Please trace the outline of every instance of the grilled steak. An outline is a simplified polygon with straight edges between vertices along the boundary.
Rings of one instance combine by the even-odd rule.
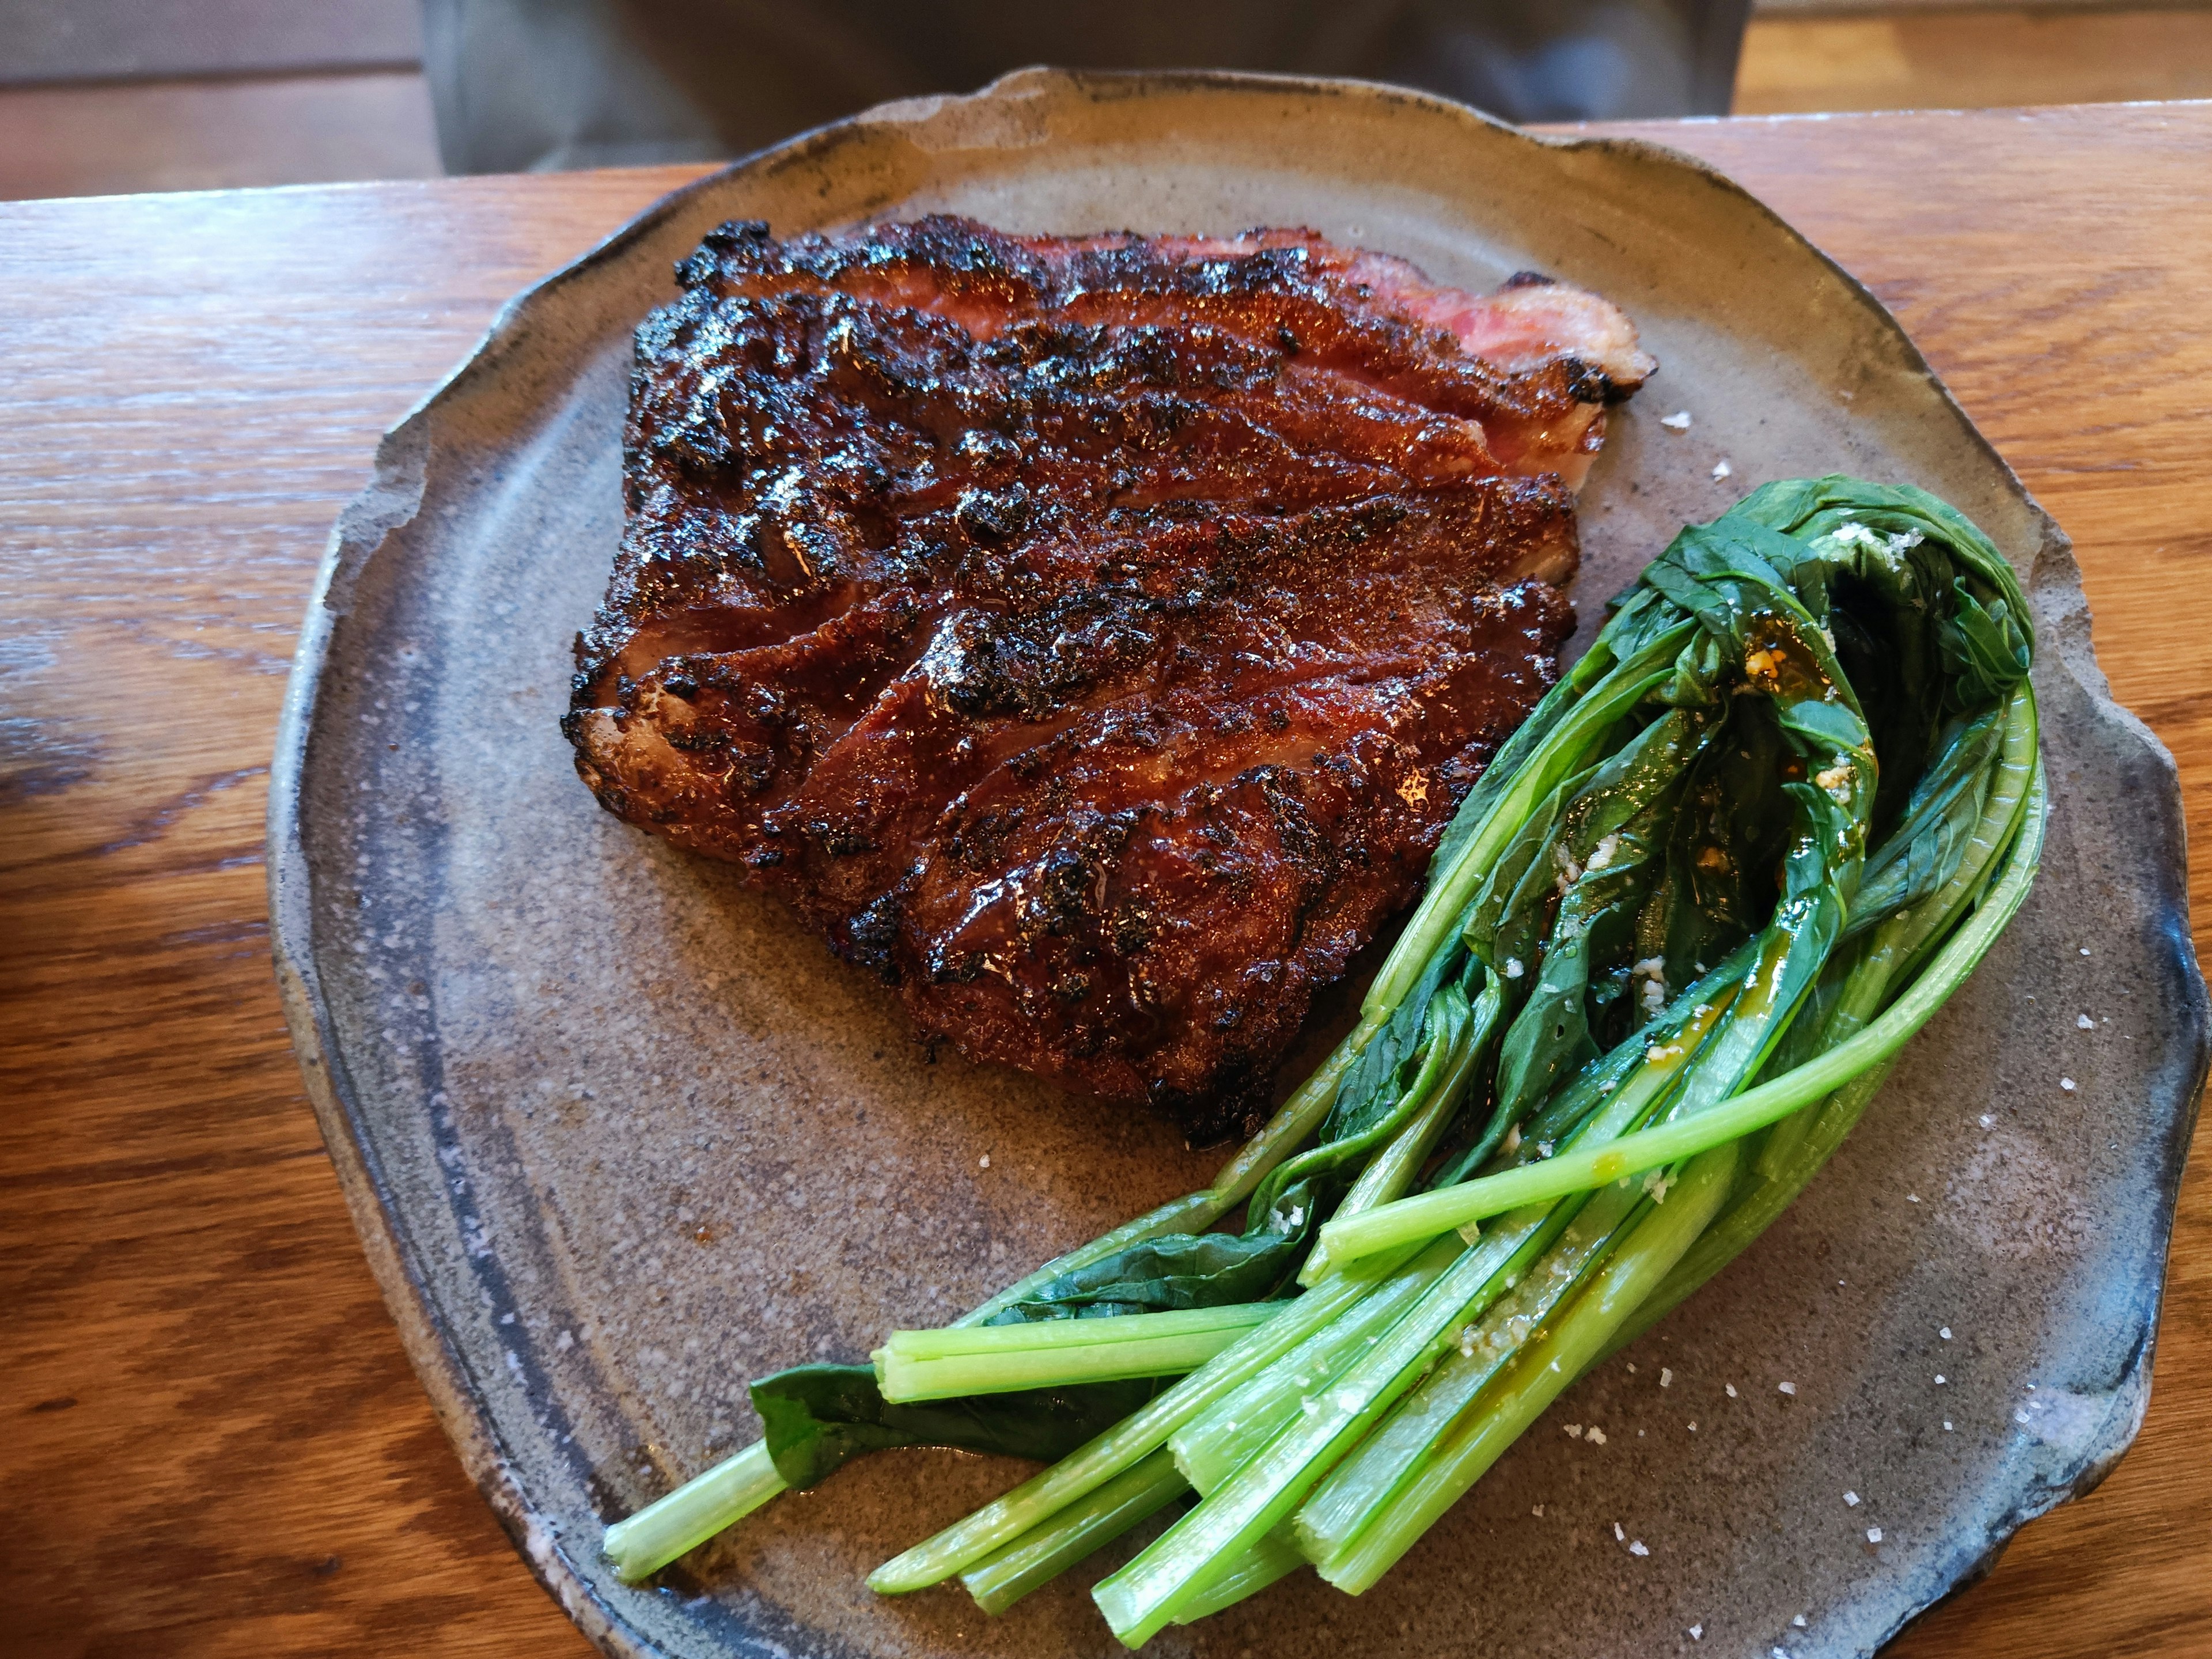
[[[608,810],[679,845],[738,863],[848,958],[899,984],[915,1024],[969,1054],[1180,1116],[1196,1141],[1254,1123],[1313,995],[1415,890],[1442,826],[1486,761],[1550,684],[1572,616],[1558,591],[1577,560],[1571,496],[1601,438],[1604,411],[1650,372],[1625,317],[1594,295],[1528,276],[1484,299],[1432,286],[1404,262],[1280,230],[1234,239],[1014,237],[953,218],[776,242],[761,223],[726,224],[678,268],[683,295],[640,327],[625,452],[627,528],[605,604],[580,638],[569,734],[582,776]]]

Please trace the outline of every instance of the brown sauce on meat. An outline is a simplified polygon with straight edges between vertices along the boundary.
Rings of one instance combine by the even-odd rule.
[[[775,243],[759,225],[726,225],[678,268],[684,295],[640,328],[626,445],[627,530],[605,605],[580,641],[569,732],[582,775],[609,810],[680,845],[739,864],[851,959],[896,982],[922,1031],[1115,1101],[1171,1110],[1201,1139],[1252,1125],[1312,998],[1413,894],[1444,822],[1490,756],[1551,684],[1572,617],[1559,591],[1577,560],[1571,491],[1602,434],[1603,411],[1649,372],[1620,313],[1576,290],[1513,285],[1488,301],[1431,287],[1409,265],[1285,231],[1222,242],[1143,238],[1018,239],[954,219]]]

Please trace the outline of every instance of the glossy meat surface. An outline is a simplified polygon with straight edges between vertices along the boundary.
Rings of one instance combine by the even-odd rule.
[[[939,218],[778,243],[759,225],[725,225],[678,269],[684,295],[640,328],[625,456],[627,530],[605,604],[582,636],[568,731],[584,779],[607,809],[682,846],[738,863],[850,959],[896,983],[921,1031],[1121,1103],[1152,1102],[1206,1139],[1253,1123],[1314,994],[1413,895],[1442,825],[1484,763],[1549,684],[1572,617],[1558,591],[1577,562],[1571,494],[1602,436],[1604,411],[1650,372],[1625,318],[1595,295],[1527,277],[1485,299],[1434,287],[1403,262],[1277,230],[1236,239],[1024,239]]]

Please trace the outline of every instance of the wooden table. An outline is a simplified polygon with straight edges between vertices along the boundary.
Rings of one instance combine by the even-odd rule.
[[[0,209],[0,1481],[10,1534],[0,1562],[0,1653],[582,1655],[586,1646],[536,1586],[461,1474],[406,1364],[356,1244],[289,1054],[269,967],[261,854],[266,767],[294,635],[330,520],[365,478],[374,438],[469,347],[503,297],[588,245],[685,175],[665,170],[24,204]],[[1880,292],[2078,547],[2112,685],[2178,755],[2199,843],[2212,831],[2212,104],[1691,123],[1633,129],[1705,155],[1749,185]],[[2212,1176],[2201,1156],[2185,1189],[2150,1413],[2139,1444],[2100,1492],[2029,1527],[1990,1578],[1924,1620],[1894,1650],[1916,1655],[2212,1654]]]

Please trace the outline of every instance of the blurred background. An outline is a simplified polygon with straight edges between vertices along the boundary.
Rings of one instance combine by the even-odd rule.
[[[441,175],[445,173],[642,161],[728,155],[890,95],[971,88],[1004,61],[1084,62],[1073,6],[951,4],[953,24],[925,5],[832,0],[802,8],[750,0],[699,0],[690,15],[668,0],[0,0],[0,199]],[[1438,0],[1328,5],[1120,0],[1095,63],[1223,62],[1418,79],[1520,119],[1677,113],[1786,113],[2212,97],[2212,0],[2164,5],[2045,0],[1984,5],[1901,0],[1502,0],[1480,10],[1508,21],[1454,60],[1467,10]],[[1413,14],[1458,29],[1407,34]]]

